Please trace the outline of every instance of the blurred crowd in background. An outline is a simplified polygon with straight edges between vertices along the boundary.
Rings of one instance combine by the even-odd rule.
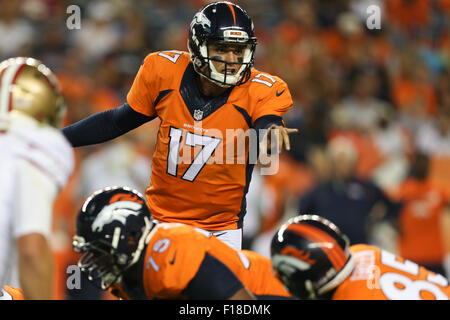
[[[258,44],[255,56],[255,68],[279,76],[287,82],[295,104],[284,118],[287,126],[298,128],[299,132],[291,137],[291,150],[281,155],[278,174],[268,176],[259,175],[256,167],[248,196],[248,213],[244,221],[244,247],[268,255],[269,241],[276,227],[287,218],[302,212],[323,215],[336,223],[350,238],[353,243],[364,242],[377,244],[445,275],[444,257],[449,254],[450,229],[444,230],[450,199],[450,0],[248,0],[235,2],[248,11],[254,22]],[[188,27],[193,16],[208,0],[100,0],[86,1],[42,0],[0,0],[0,60],[15,56],[30,56],[40,59],[58,75],[68,106],[66,125],[94,113],[122,105],[142,60],[149,53],[160,50],[187,50]],[[76,262],[71,246],[75,217],[84,199],[96,189],[111,185],[127,185],[144,192],[150,181],[152,156],[158,125],[156,120],[109,143],[76,149],[77,165],[70,182],[60,195],[55,206],[54,238],[52,242],[55,256],[56,298],[63,299],[86,297],[81,290],[66,291],[66,267]],[[81,29],[68,30],[66,23],[68,6],[74,4],[81,8]],[[366,23],[370,14],[366,11],[371,4],[380,7],[381,29],[368,30]]]

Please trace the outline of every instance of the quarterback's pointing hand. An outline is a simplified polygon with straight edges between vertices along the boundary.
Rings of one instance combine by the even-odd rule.
[[[290,150],[290,145],[289,134],[293,133],[298,132],[298,129],[292,128],[288,128],[281,126],[277,125],[273,125],[268,129],[267,136],[267,149],[270,150],[272,141],[272,139],[276,139],[275,144],[276,142],[278,147],[277,149],[277,153],[280,153],[283,149],[284,145],[286,150]]]

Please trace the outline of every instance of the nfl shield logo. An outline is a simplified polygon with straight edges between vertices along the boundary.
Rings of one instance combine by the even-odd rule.
[[[203,116],[203,112],[202,110],[198,110],[198,109],[194,111],[194,115],[193,116],[196,121],[198,121],[202,120]]]

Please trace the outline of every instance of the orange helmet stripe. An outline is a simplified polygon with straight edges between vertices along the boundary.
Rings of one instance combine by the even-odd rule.
[[[144,204],[143,200],[138,197],[139,196],[135,194],[123,193],[119,193],[112,196],[109,202],[110,204],[115,202],[122,201],[128,201],[137,202],[143,204]]]
[[[292,231],[298,234],[303,237],[307,238],[317,243],[324,243],[324,245],[320,247],[325,254],[326,254],[336,270],[338,271],[342,269],[348,259],[344,251],[337,242],[334,238],[333,238],[327,233],[321,230],[308,225],[292,224],[286,229]],[[331,243],[332,247],[331,248],[325,245],[325,243]]]
[[[236,25],[236,20],[235,11],[232,5],[233,4],[228,3],[227,4],[231,11],[233,16],[234,21],[234,25]]]

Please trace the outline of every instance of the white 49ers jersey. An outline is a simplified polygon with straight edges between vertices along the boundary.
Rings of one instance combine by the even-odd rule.
[[[8,116],[8,129],[0,133],[0,272],[0,288],[4,285],[20,287],[18,279],[17,256],[15,240],[20,237],[32,233],[38,233],[48,237],[51,232],[53,202],[60,189],[64,187],[73,169],[74,160],[72,147],[59,130],[47,126],[43,126],[34,120],[24,115],[12,112]]]

